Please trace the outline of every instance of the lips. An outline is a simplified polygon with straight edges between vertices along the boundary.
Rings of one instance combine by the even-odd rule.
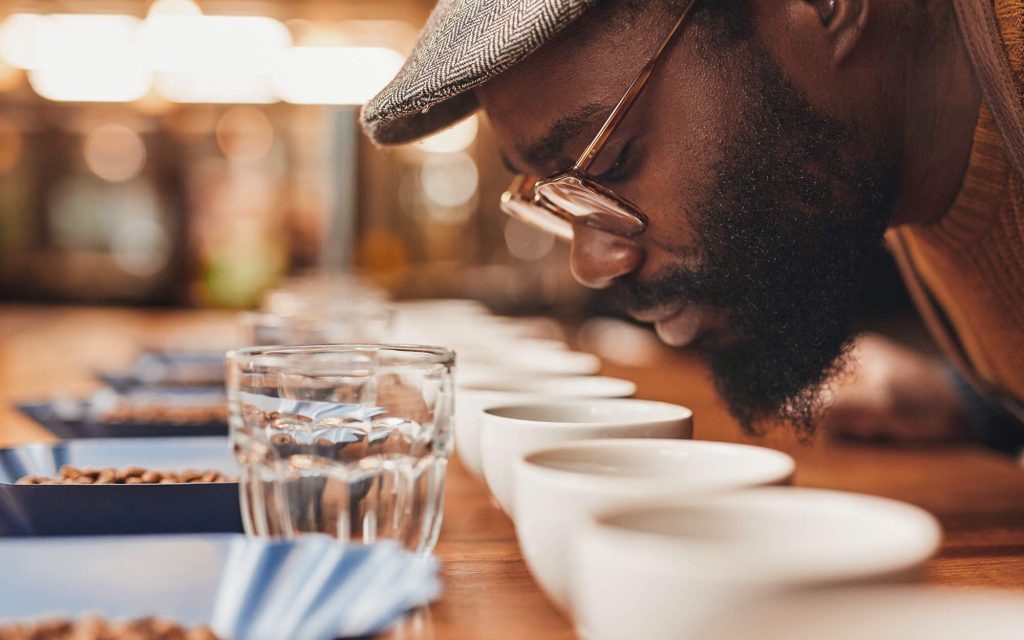
[[[703,315],[699,307],[688,305],[679,311],[661,319],[655,322],[655,330],[660,339],[667,344],[674,347],[683,347],[694,341],[699,336],[701,321]]]

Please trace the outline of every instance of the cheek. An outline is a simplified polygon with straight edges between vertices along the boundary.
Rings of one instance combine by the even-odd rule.
[[[647,276],[672,263],[696,267],[690,254],[698,246],[689,217],[704,209],[715,183],[716,167],[722,156],[723,144],[729,132],[739,126],[741,98],[727,74],[710,71],[706,62],[678,70],[669,66],[645,107],[637,116],[645,118],[645,151],[643,164],[633,179],[621,188],[623,195],[635,202],[649,218],[649,226],[641,241],[648,255],[640,275]]]

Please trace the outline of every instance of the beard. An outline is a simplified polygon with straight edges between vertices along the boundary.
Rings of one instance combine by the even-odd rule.
[[[866,144],[854,127],[819,113],[771,60],[769,55],[757,42],[746,42],[744,59],[742,110],[740,121],[726,140],[709,188],[702,191],[702,203],[688,217],[697,242],[694,248],[678,250],[680,260],[697,253],[698,268],[672,267],[643,282],[630,275],[613,285],[612,293],[619,304],[632,312],[686,302],[716,311],[727,321],[727,340],[699,340],[694,347],[708,362],[716,388],[742,426],[753,433],[775,422],[789,422],[804,436],[811,434],[823,384],[843,365],[844,354],[852,339],[851,325],[868,267],[881,249],[883,235],[895,205],[897,161],[875,155],[880,145]]]

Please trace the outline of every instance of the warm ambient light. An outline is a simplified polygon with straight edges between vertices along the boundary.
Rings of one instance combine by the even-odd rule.
[[[147,18],[141,32],[142,47],[148,63],[154,71],[175,73],[248,74],[268,73],[276,67],[285,51],[292,45],[289,31],[281,22],[267,17],[249,16],[156,15]]]
[[[225,111],[218,120],[215,129],[215,134],[218,146],[226,157],[236,161],[245,162],[257,161],[265,157],[272,148],[274,140],[273,126],[265,113],[257,108],[249,106],[236,106]]]
[[[147,14],[149,16],[160,16],[175,15],[194,16],[203,14],[200,8],[193,0],[156,0],[151,6]]]
[[[111,182],[125,182],[135,177],[142,171],[146,158],[146,149],[143,141],[138,134],[124,125],[116,124],[104,124],[93,129],[86,138],[83,149],[86,164],[93,173],[104,180]]]
[[[466,153],[455,153],[428,157],[423,164],[421,171],[421,187],[428,200],[443,207],[457,207],[470,201],[478,190],[479,180],[478,170],[475,161]]]
[[[57,101],[125,102],[142,99],[155,86],[158,95],[173,102],[266,103],[282,100],[296,104],[357,105],[365,103],[400,69],[404,57],[393,49],[379,46],[293,46],[289,28],[273,18],[257,16],[206,16],[189,0],[158,0],[144,22],[132,16],[107,14],[11,15],[4,21],[0,35],[0,56],[8,65],[29,70],[29,84],[43,97]],[[469,127],[475,127],[475,121],[450,139],[435,142],[439,149],[456,151],[465,146]]]
[[[56,101],[123,102],[137,100],[147,93],[151,85],[152,74],[138,54],[137,43],[139,19],[126,15],[60,14],[50,16],[39,24],[29,50],[30,69],[29,81],[33,89],[43,97]]]
[[[507,218],[503,233],[507,248],[514,257],[526,261],[534,261],[542,259],[550,253],[554,248],[556,237],[552,234],[541,231],[515,218]]]
[[[31,14],[16,13],[8,16],[0,29],[0,55],[5,63],[15,68],[25,69],[34,68],[34,43],[38,41],[38,35],[48,20],[46,16]]]
[[[290,103],[307,104],[359,105],[365,102],[383,88],[387,81],[397,73],[403,62],[402,55],[391,49],[380,47],[303,47],[292,47],[285,55],[274,76],[275,89],[280,98]]]
[[[24,139],[17,123],[6,117],[0,116],[0,175],[7,173],[15,168],[21,160],[24,146]]]
[[[259,104],[273,103],[279,101],[273,90],[270,74],[236,74],[225,72],[209,72],[205,73],[156,73],[156,92],[168,101],[179,103]]]
[[[476,138],[478,131],[478,120],[476,115],[473,115],[454,125],[415,143],[416,147],[424,151],[435,153],[454,153],[466,149]]]

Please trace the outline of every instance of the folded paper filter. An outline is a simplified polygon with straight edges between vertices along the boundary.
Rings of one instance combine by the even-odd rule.
[[[228,640],[323,640],[371,635],[383,630],[410,609],[435,599],[440,593],[436,559],[414,556],[395,543],[388,541],[367,545],[342,545],[325,536],[314,535],[291,541],[239,539],[229,549],[211,620],[211,627],[219,637]]]

